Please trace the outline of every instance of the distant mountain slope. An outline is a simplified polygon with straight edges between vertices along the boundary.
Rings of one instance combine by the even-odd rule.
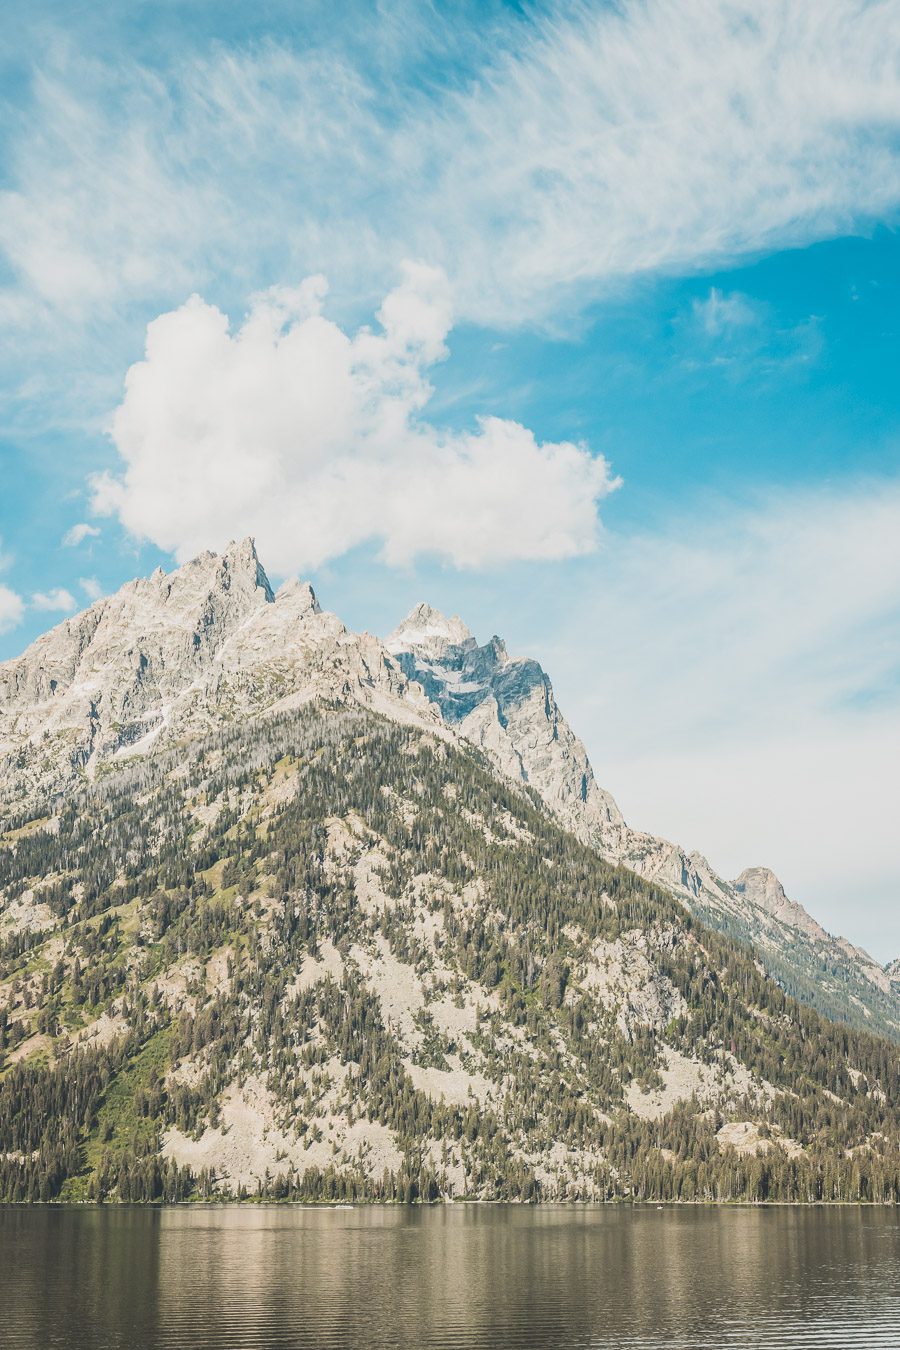
[[[885,968],[887,974],[895,991],[900,993],[900,958],[898,958],[888,964]]]
[[[404,724],[363,708],[353,696],[241,717],[113,768],[0,842],[0,1199],[138,1200],[250,1194],[307,1199],[699,1199],[900,1200],[900,1050],[889,1042],[830,1023],[790,1000],[743,946],[698,925],[678,900],[580,842],[474,747],[416,720]]]

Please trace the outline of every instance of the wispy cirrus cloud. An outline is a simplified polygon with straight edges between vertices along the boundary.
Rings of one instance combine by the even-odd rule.
[[[717,338],[724,334],[756,326],[762,321],[759,309],[748,297],[738,292],[725,293],[713,286],[705,298],[693,300],[691,317],[706,337]]]
[[[82,592],[91,603],[102,597],[104,593],[104,588],[97,578],[93,577],[79,577],[78,584]]]
[[[900,68],[896,62],[899,0],[824,0],[818,5],[740,0],[686,5],[670,0],[627,0],[619,6],[566,5],[509,21],[509,42],[497,28],[493,53],[473,38],[474,58],[455,81],[393,86],[354,52],[326,46],[304,51],[274,42],[185,54],[151,70],[133,61],[109,66],[51,43],[33,75],[30,104],[10,139],[7,189],[0,198],[0,241],[12,279],[0,302],[10,323],[50,320],[55,312],[89,321],[124,306],[171,301],[225,271],[241,291],[321,270],[339,281],[341,299],[372,303],[405,256],[421,257],[448,272],[459,317],[498,326],[558,320],[629,277],[659,269],[690,271],[717,261],[867,226],[874,218],[895,218],[900,200]]]

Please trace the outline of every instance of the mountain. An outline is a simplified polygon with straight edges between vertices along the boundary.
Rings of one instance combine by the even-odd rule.
[[[385,642],[410,681],[418,681],[452,728],[485,751],[503,772],[528,784],[566,827],[612,862],[619,863],[674,893],[703,922],[755,945],[767,968],[791,994],[832,1017],[861,1028],[870,1027],[900,1040],[900,991],[897,980],[863,950],[826,932],[800,905],[788,900],[778,879],[768,868],[748,868],[732,882],[720,877],[701,854],[629,827],[611,794],[597,785],[585,749],[559,711],[548,676],[533,659],[511,659],[500,637],[480,646],[459,618],[448,619],[427,605],[418,605]]]
[[[16,660],[0,665],[0,765],[4,781],[0,809],[29,816],[37,799],[67,790],[73,781],[91,781],[127,758],[161,750],[235,720],[294,707],[318,697],[363,704],[396,719],[433,726],[438,735],[451,731],[483,749],[501,772],[529,786],[560,821],[586,843],[678,896],[705,923],[754,944],[769,971],[797,998],[842,1021],[900,1038],[900,995],[896,981],[864,951],[824,931],[799,905],[788,901],[778,880],[764,868],[748,869],[733,882],[720,877],[702,855],[628,826],[612,795],[597,784],[587,753],[558,708],[548,676],[533,659],[511,659],[500,637],[480,646],[460,618],[448,619],[427,605],[418,605],[385,642],[350,632],[334,614],[323,613],[310,586],[290,581],[275,595],[249,538],[218,555],[208,552],[174,572],[137,580],[50,631]]]
[[[615,861],[611,849],[638,847],[561,714],[539,665],[511,660],[498,640],[481,649],[464,627],[420,606],[385,646],[322,612],[310,588],[292,582],[274,594],[248,541],[129,587],[58,627],[0,670],[0,784],[0,1199],[141,1200],[248,1194],[314,1199],[900,1199],[900,1051],[886,1039],[832,1023],[792,999],[745,945],[700,923],[676,892]],[[797,924],[772,878],[751,872],[735,885],[734,900]],[[647,854],[674,848],[647,838]]]
[[[510,660],[502,639],[496,636],[486,645],[480,647],[459,618],[448,619],[427,605],[418,605],[385,643],[409,680],[420,684],[429,700],[437,705],[445,722],[466,739],[484,749],[503,772],[530,785],[563,823],[579,836],[592,840],[617,836],[624,826],[622,815],[612,796],[597,785],[585,750],[558,709],[549,679],[535,660]]]
[[[417,687],[410,685],[375,637],[350,633],[335,615],[323,613],[310,586],[290,581],[274,595],[250,539],[233,545],[221,556],[207,552],[168,576],[158,569],[149,579],[139,579],[39,638],[20,658],[0,664],[0,763],[4,780],[2,805],[9,811],[26,810],[38,795],[67,789],[74,780],[91,780],[123,758],[154,752],[230,721],[296,705],[317,697],[353,698],[375,709],[389,704],[391,715],[439,721]]]

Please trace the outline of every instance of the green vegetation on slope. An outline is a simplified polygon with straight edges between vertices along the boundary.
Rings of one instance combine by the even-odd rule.
[[[554,824],[534,801],[494,777],[481,757],[369,714],[318,707],[256,723],[119,772],[30,831],[22,828],[0,853],[1,912],[38,917],[7,928],[0,949],[0,1197],[13,1200],[66,1199],[172,1200],[192,1194],[260,1194],[308,1199],[434,1199],[446,1194],[529,1200],[558,1196],[594,1198],[900,1200],[900,1052],[887,1041],[827,1021],[763,976],[750,951],[726,935],[703,928],[668,894],[605,862]],[[223,1161],[252,1110],[264,1121],[242,1176]],[[752,1126],[753,1149],[730,1142],[729,1125]],[[678,1064],[694,1077],[679,1094],[671,1085]],[[400,983],[389,997],[378,972],[391,968]]]

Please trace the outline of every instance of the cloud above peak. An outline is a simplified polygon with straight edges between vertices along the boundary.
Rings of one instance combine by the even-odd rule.
[[[78,522],[68,529],[62,539],[62,544],[66,547],[79,547],[87,538],[97,538],[101,532],[99,528],[85,522]]]
[[[242,326],[233,331],[225,314],[196,295],[148,325],[145,357],[127,372],[124,396],[110,427],[123,469],[93,478],[93,509],[117,516],[130,532],[184,558],[233,536],[255,534],[276,573],[312,568],[361,544],[376,542],[386,563],[403,565],[426,553],[467,568],[524,559],[560,559],[589,552],[597,545],[599,501],[618,485],[605,459],[572,442],[543,443],[517,422],[486,415],[470,431],[443,431],[423,415],[432,393],[428,370],[446,355],[453,308],[444,272],[420,263],[406,263],[400,284],[387,295],[378,312],[379,326],[349,334],[322,313],[326,283],[319,277],[255,296]]]
[[[0,582],[0,634],[5,633],[17,627],[22,620],[24,613],[24,603],[20,595]]]
[[[34,593],[31,597],[31,607],[39,612],[54,613],[73,613],[78,607],[77,602],[69,590],[62,587],[55,587],[47,591]]]

